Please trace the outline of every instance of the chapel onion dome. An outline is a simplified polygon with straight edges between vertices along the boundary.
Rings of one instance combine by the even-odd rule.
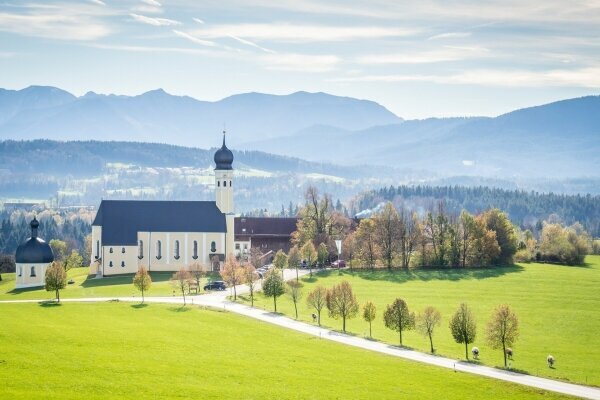
[[[214,161],[216,165],[215,169],[220,170],[232,170],[232,164],[234,159],[232,151],[228,149],[225,143],[225,132],[223,132],[223,144],[221,148],[217,150],[214,156]]]
[[[49,263],[54,262],[54,256],[51,247],[43,240],[37,237],[37,230],[39,226],[39,223],[35,217],[30,224],[32,233],[30,238],[28,240],[17,247],[15,258],[16,263],[26,264]]]

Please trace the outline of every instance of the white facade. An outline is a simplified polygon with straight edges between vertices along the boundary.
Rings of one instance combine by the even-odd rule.
[[[33,263],[29,264],[17,263],[16,267],[15,288],[19,289],[21,288],[36,287],[45,286],[45,275],[50,263]]]

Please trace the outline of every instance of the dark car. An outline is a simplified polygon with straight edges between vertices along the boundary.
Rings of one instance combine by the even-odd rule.
[[[226,285],[224,281],[215,281],[207,283],[204,287],[204,290],[207,291],[214,290],[218,290],[222,291],[226,290]]]

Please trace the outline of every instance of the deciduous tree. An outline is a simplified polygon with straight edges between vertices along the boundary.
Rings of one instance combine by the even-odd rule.
[[[367,322],[369,323],[369,337],[372,338],[372,321],[374,321],[376,316],[376,306],[370,301],[369,301],[364,304],[363,309],[363,319]]]
[[[386,202],[382,210],[373,217],[373,221],[375,226],[375,234],[377,242],[379,245],[381,256],[388,268],[392,267],[394,259],[400,246],[400,238],[403,227],[398,213],[391,202]]]
[[[286,254],[281,250],[278,250],[273,260],[273,263],[275,267],[282,271],[288,266],[288,258]]]
[[[240,264],[232,254],[227,259],[225,263],[221,272],[221,275],[224,281],[229,284],[233,288],[234,294],[234,301],[238,300],[237,299],[237,291],[236,286],[243,283],[244,274],[244,270]]]
[[[340,284],[336,285],[331,289],[327,291],[326,303],[330,316],[335,319],[343,318],[342,319],[343,324],[342,329],[344,333],[346,330],[346,320],[355,317],[358,312],[359,306],[350,284],[346,281],[342,281]]]
[[[67,274],[63,266],[58,261],[54,261],[48,268],[45,275],[45,287],[46,291],[55,291],[56,297],[57,302],[60,302],[60,296],[59,291],[65,288],[67,283]]]
[[[189,282],[191,278],[191,273],[184,268],[182,268],[176,272],[172,275],[171,280],[172,284],[181,292],[185,307],[186,303],[186,298],[185,293],[187,289],[188,291],[189,286]]]
[[[67,255],[67,243],[64,241],[56,239],[49,240],[49,244],[51,248],[54,255],[55,261],[63,262],[65,259]]]
[[[488,342],[493,349],[498,349],[502,347],[504,359],[504,366],[507,367],[507,347],[511,347],[518,337],[519,333],[519,323],[516,314],[512,311],[508,305],[500,305],[496,307],[486,328],[486,338]]]
[[[302,285],[299,281],[291,281],[287,282],[287,292],[294,305],[295,311],[295,319],[298,319],[298,310],[297,305],[300,300],[302,297]]]
[[[141,291],[142,297],[142,304],[145,300],[145,292],[149,290],[151,286],[152,282],[151,277],[147,270],[145,266],[141,265],[135,275],[133,279],[133,283],[136,288]]]
[[[403,346],[402,333],[404,331],[413,329],[415,324],[415,315],[409,311],[407,304],[403,299],[398,298],[390,305],[388,305],[384,314],[384,318],[385,326],[388,328],[399,332],[399,338],[400,346]]]
[[[321,325],[320,320],[321,312],[326,306],[327,289],[321,285],[317,285],[313,291],[311,291],[307,297],[307,305],[312,308],[314,308],[317,313],[319,326]]]
[[[320,267],[324,267],[326,261],[329,255],[329,252],[326,244],[324,243],[320,243],[317,248],[317,257]]]
[[[201,280],[205,275],[205,269],[204,267],[201,263],[195,262],[190,265],[189,271],[195,283],[197,289],[201,288],[200,287]]]
[[[252,264],[246,264],[243,268],[243,279],[248,287],[251,300],[251,305],[253,308],[254,298],[254,293],[256,282],[260,279],[256,271],[256,270]]]
[[[300,252],[297,246],[293,246],[290,250],[288,254],[288,260],[287,258],[288,267],[293,268],[295,268],[296,272],[296,280],[298,283],[299,279],[298,269],[301,261],[301,257]]]
[[[269,271],[263,281],[262,287],[264,295],[268,297],[272,297],[274,302],[274,311],[277,312],[277,298],[285,293],[285,288],[283,279],[279,271],[274,268]]]
[[[431,306],[427,306],[424,310],[418,317],[416,326],[418,331],[429,338],[430,344],[430,349],[431,353],[434,353],[433,343],[432,339],[435,327],[440,325],[441,315],[439,311]]]
[[[307,241],[301,249],[301,252],[302,256],[307,263],[308,264],[310,277],[312,277],[312,265],[317,257],[317,253],[315,247],[311,241]]]
[[[375,225],[372,219],[362,219],[360,222],[356,232],[356,239],[359,258],[364,264],[372,269],[374,268],[379,252],[379,246],[377,246]]]
[[[83,261],[83,257],[79,254],[77,250],[73,249],[69,255],[64,260],[64,267],[66,271],[68,271],[72,268],[78,268],[82,266]]]
[[[467,360],[469,359],[468,354],[468,344],[473,343],[476,336],[476,323],[471,310],[466,303],[461,303],[459,307],[451,319],[449,325],[454,340],[458,343],[463,343],[465,346],[465,356]]]

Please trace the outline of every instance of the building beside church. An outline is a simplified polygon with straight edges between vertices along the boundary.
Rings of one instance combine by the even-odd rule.
[[[38,237],[38,231],[39,223],[35,217],[30,223],[31,231],[31,236],[28,240],[17,247],[15,257],[16,269],[15,288],[22,288],[45,286],[45,277],[46,271],[49,266],[54,260],[54,255],[50,246],[42,239]]]
[[[262,252],[289,248],[289,240],[295,228],[295,219],[282,219],[274,218],[269,221],[264,218],[234,218],[234,194],[233,153],[226,147],[224,135],[222,147],[214,154],[215,170],[215,201],[148,201],[126,200],[102,200],[92,225],[92,245],[90,273],[99,276],[105,276],[137,272],[139,266],[144,265],[151,271],[177,271],[182,267],[187,268],[194,263],[202,265],[206,270],[220,271],[227,256],[240,256],[253,247],[260,246]]]

